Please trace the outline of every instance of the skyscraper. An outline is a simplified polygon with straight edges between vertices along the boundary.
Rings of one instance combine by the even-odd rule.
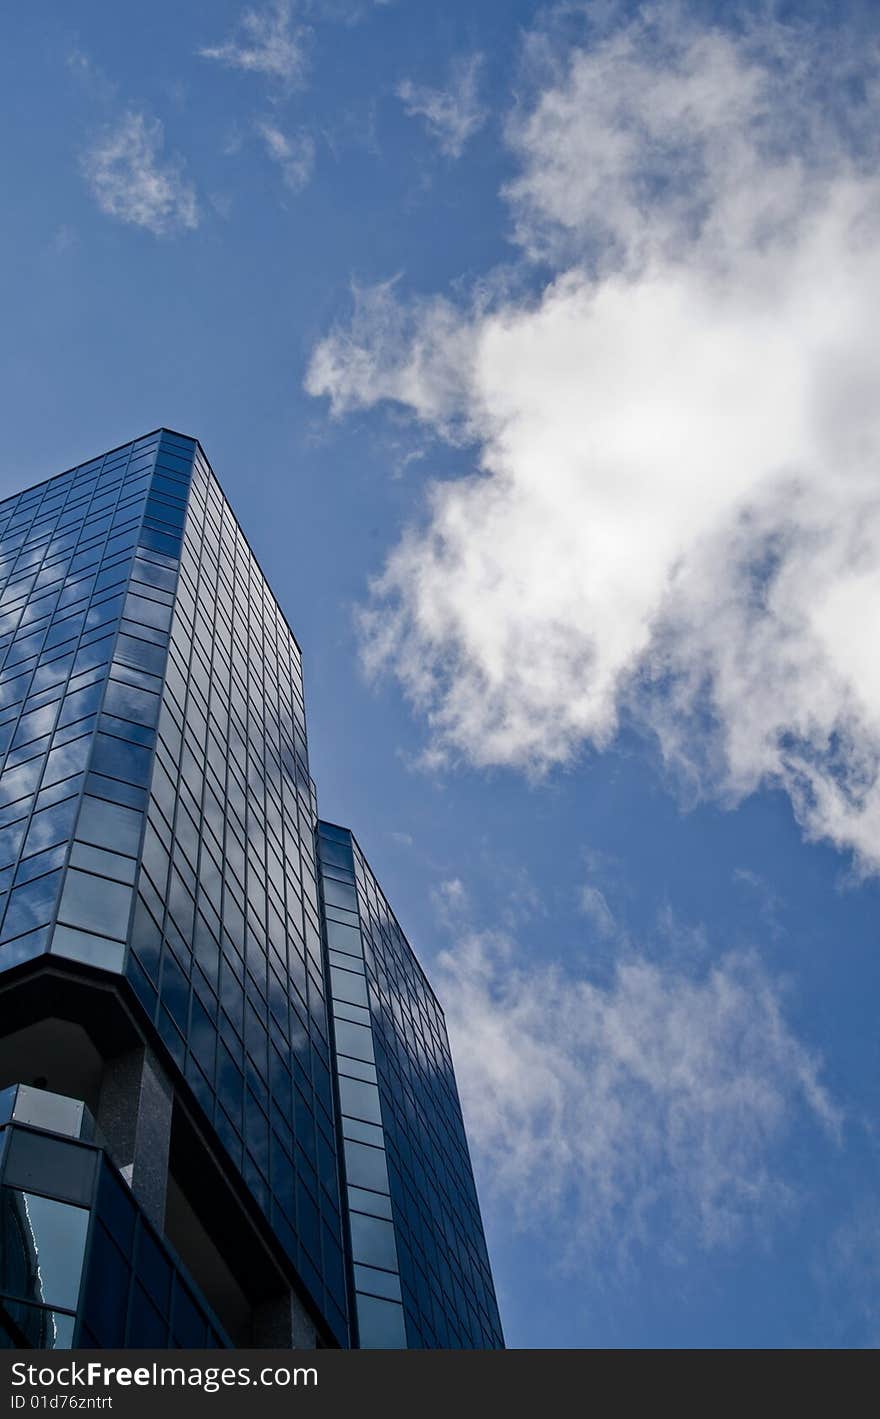
[[[0,1339],[35,1346],[222,1346],[499,1347],[503,1340],[441,1008],[350,831],[320,822],[309,769],[299,647],[196,440],[161,429],[0,503]]]

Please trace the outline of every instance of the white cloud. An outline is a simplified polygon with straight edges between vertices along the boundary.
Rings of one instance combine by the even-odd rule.
[[[182,161],[175,157],[163,157],[163,128],[161,123],[139,112],[129,111],[97,140],[84,156],[82,162],[83,172],[101,211],[123,222],[142,227],[160,236],[197,228],[200,215],[194,187],[184,179]]]
[[[273,4],[261,10],[247,10],[241,15],[236,36],[219,45],[204,47],[198,51],[201,57],[216,60],[226,66],[262,75],[286,87],[291,87],[301,82],[305,74],[308,28],[295,22],[293,0],[276,0]]]
[[[479,101],[479,81],[483,58],[479,53],[454,61],[447,88],[436,89],[416,84],[408,78],[400,83],[397,92],[409,116],[423,118],[429,133],[445,154],[453,158],[460,157],[467,143],[485,122],[486,113]]]
[[[601,889],[593,884],[588,883],[582,886],[579,893],[579,903],[582,913],[588,918],[597,934],[604,939],[612,936],[616,930],[615,918]]]
[[[830,185],[848,167],[843,129],[826,89],[824,104],[815,102],[824,81],[866,77],[853,52],[848,59],[805,28],[742,20],[739,33],[700,26],[676,3],[646,8],[638,19],[617,27],[592,45],[558,55],[553,81],[510,121],[509,138],[523,170],[505,191],[513,206],[519,241],[532,255],[587,258],[606,271],[643,269],[653,258],[675,262],[698,247],[702,263],[723,268],[766,239],[794,239],[811,198],[822,205]],[[853,105],[846,117],[849,147],[861,144],[871,116]]]
[[[538,773],[612,740],[623,708],[651,727],[689,794],[712,793],[732,804],[764,783],[784,788],[806,833],[853,851],[861,868],[880,868],[880,668],[873,629],[880,598],[880,359],[873,313],[880,298],[880,182],[874,172],[872,53],[770,23],[733,34],[698,26],[672,7],[659,7],[591,44],[553,55],[552,77],[508,130],[521,169],[507,191],[524,260],[549,262],[555,273],[532,297],[482,294],[469,308],[441,298],[403,304],[392,283],[358,294],[354,323],[327,336],[314,352],[306,388],[329,397],[334,414],[392,399],[447,438],[464,435],[479,447],[473,474],[431,487],[426,521],[406,531],[374,587],[374,606],[364,617],[367,664],[391,668],[431,724],[433,756],[465,753],[475,764],[509,764]]]
[[[435,915],[441,923],[449,926],[462,919],[469,909],[469,897],[463,882],[458,878],[450,878],[442,881],[431,890],[430,896]]]
[[[484,1187],[496,1202],[511,1207],[524,1229],[560,1230],[570,1242],[569,1259],[599,1247],[624,1256],[632,1243],[664,1236],[673,1253],[685,1244],[713,1247],[731,1244],[749,1227],[759,1228],[798,1199],[785,1177],[783,1147],[790,1130],[808,1120],[836,1139],[841,1119],[821,1081],[818,1063],[793,1035],[784,1017],[780,993],[753,955],[727,955],[706,969],[661,966],[631,953],[604,985],[552,965],[538,968],[521,960],[510,940],[493,933],[474,933],[441,958],[439,984],[449,1023],[463,1106]]]
[[[335,416],[385,400],[393,400],[418,411],[419,417],[451,434],[465,396],[473,357],[473,333],[467,322],[449,302],[441,298],[405,306],[395,299],[396,278],[367,288],[353,284],[354,314],[349,328],[337,330],[314,349],[306,379],[306,389],[314,395],[328,395]]]
[[[311,136],[304,132],[291,137],[284,134],[277,126],[265,121],[258,124],[257,128],[270,158],[279,166],[285,185],[295,192],[301,190],[308,182],[313,172],[315,159],[315,144]]]

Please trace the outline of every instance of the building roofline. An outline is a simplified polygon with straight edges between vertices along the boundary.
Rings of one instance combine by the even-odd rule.
[[[346,825],[335,823],[319,817],[316,828],[319,833],[322,824],[348,834],[357,846],[386,903],[388,910],[398,929],[445,1023],[445,1011],[419,958],[388,899],[384,890],[370,863],[369,859],[353,830]]]
[[[201,453],[225,500],[232,510],[249,552],[269,589],[301,658],[303,654],[303,648],[285,612],[273,590],[262,565],[254,550],[250,540],[242,527],[238,516],[220,481],[202,444],[198,437],[167,426],[159,426],[136,436],[106,450],[34,483],[16,493],[10,493],[7,498],[0,499],[0,505],[42,485],[63,477],[97,458],[106,458],[122,449],[165,433],[175,438],[192,442]]]

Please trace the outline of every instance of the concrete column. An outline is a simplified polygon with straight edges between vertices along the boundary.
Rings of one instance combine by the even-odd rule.
[[[308,1313],[296,1294],[291,1290],[260,1304],[253,1312],[253,1343],[256,1348],[277,1349],[311,1350],[317,1348],[318,1338],[316,1328]]]
[[[107,1143],[111,1156],[129,1182],[135,1197],[154,1226],[163,1232],[164,1223],[173,1101],[173,1089],[152,1051],[140,1046],[106,1062],[102,1080],[96,1122]]]

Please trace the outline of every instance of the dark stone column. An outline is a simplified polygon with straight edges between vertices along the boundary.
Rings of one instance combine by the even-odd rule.
[[[103,1075],[96,1122],[106,1141],[112,1157],[129,1182],[135,1197],[152,1223],[163,1232],[174,1090],[152,1052],[140,1046],[107,1062]]]
[[[315,1325],[297,1295],[291,1290],[260,1304],[253,1312],[253,1343],[256,1348],[308,1350],[317,1348],[318,1337]]]

